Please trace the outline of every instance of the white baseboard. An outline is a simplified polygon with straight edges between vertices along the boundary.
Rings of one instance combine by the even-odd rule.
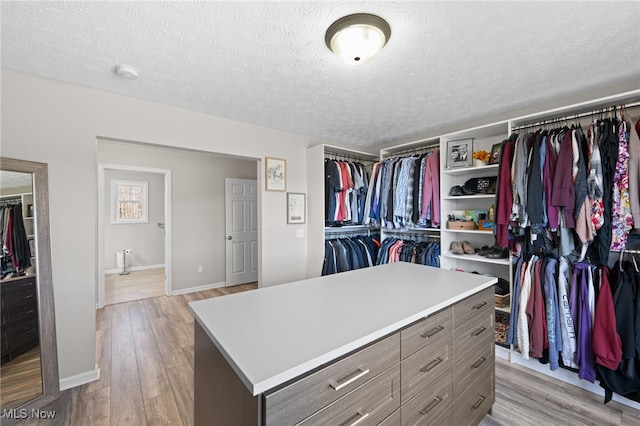
[[[73,376],[61,379],[60,379],[59,383],[61,391],[75,387],[98,380],[100,377],[100,369],[96,363],[94,370],[89,371],[77,374]]]
[[[172,295],[179,295],[191,293],[206,290],[215,288],[224,287],[226,284],[226,282],[220,282],[218,283],[208,284],[200,286],[187,288],[185,289],[173,290]]]
[[[164,268],[166,264],[159,264],[157,265],[138,266],[134,267],[128,267],[127,270],[129,272],[141,271],[146,270]],[[105,270],[105,274],[117,274],[123,271],[121,270],[123,269],[111,269],[109,270]]]

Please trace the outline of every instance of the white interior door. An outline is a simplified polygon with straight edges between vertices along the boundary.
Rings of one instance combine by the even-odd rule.
[[[258,253],[257,226],[258,222],[257,195],[257,180],[226,178],[225,183],[226,259],[226,286],[229,286],[258,281]]]

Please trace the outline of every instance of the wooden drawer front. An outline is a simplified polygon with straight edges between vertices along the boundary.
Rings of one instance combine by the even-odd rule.
[[[400,426],[401,424],[401,409],[396,409],[392,414],[380,423],[379,422],[378,426]]]
[[[468,356],[455,363],[453,368],[454,392],[455,398],[462,392],[475,380],[481,376],[485,376],[495,370],[495,345],[491,344],[481,349],[475,351]]]
[[[451,417],[452,395],[452,379],[450,374],[445,374],[442,379],[435,382],[422,390],[413,398],[402,405],[401,412],[401,416],[402,426],[417,425],[425,425],[438,424],[434,421],[444,414],[443,418],[449,421],[443,424],[450,424]]]
[[[23,290],[30,290],[35,294],[35,276],[32,276],[24,278],[18,279],[14,279],[10,281],[6,281],[0,284],[0,293],[3,299],[7,297],[13,293]]]
[[[444,342],[437,345],[431,345],[422,349],[408,358],[402,361],[401,366],[402,377],[401,388],[401,399],[402,403],[406,402],[422,389],[447,371],[450,373],[450,368],[453,364],[451,338],[448,342]]]
[[[417,323],[412,325],[401,331],[401,358],[405,359],[427,345],[436,344],[449,340],[452,333],[452,308],[447,308],[433,315],[428,317]]]
[[[495,345],[494,316],[494,312],[490,312],[484,314],[472,323],[468,323],[466,327],[458,328],[454,330],[453,349],[454,347],[454,364],[467,357],[473,356],[488,347]]]
[[[494,288],[492,286],[453,305],[454,319],[454,327],[456,328],[462,325],[468,321],[471,321],[489,312],[493,313],[494,309]]]
[[[453,417],[454,425],[458,426],[471,425],[477,425],[490,410],[495,400],[494,391],[494,373],[492,369],[490,372],[479,377],[453,401]]]
[[[266,425],[280,426],[294,424],[302,420],[358,387],[400,361],[400,335],[396,333],[366,348],[336,362],[287,386],[265,396]]]
[[[10,310],[22,307],[26,307],[37,306],[37,297],[35,288],[26,288],[21,290],[5,296],[3,294],[3,305],[2,309]]]
[[[372,380],[349,393],[322,410],[301,422],[299,426],[324,426],[329,425],[354,426],[377,425],[400,407],[399,389],[400,375],[400,366],[398,364],[379,375]]]
[[[38,316],[36,300],[32,298],[32,303],[23,306],[19,306],[14,308],[8,309],[2,314],[3,326],[8,324],[19,323],[30,320]]]

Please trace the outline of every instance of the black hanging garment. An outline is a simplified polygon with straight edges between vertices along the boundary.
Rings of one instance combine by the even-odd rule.
[[[622,269],[618,262],[614,267],[612,280],[615,286],[613,290],[613,299],[616,321],[616,328],[622,342],[622,359],[617,369],[613,370],[598,364],[596,366],[600,379],[600,385],[605,389],[605,396],[604,403],[608,403],[612,398],[612,394],[616,393],[636,401],[640,401],[640,373],[638,368],[640,349],[640,298],[638,298],[638,284],[640,284],[640,275],[630,262],[624,262]]]

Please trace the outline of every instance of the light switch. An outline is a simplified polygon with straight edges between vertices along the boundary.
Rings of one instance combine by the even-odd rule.
[[[304,238],[304,229],[297,229],[296,232],[296,237],[299,238]]]

